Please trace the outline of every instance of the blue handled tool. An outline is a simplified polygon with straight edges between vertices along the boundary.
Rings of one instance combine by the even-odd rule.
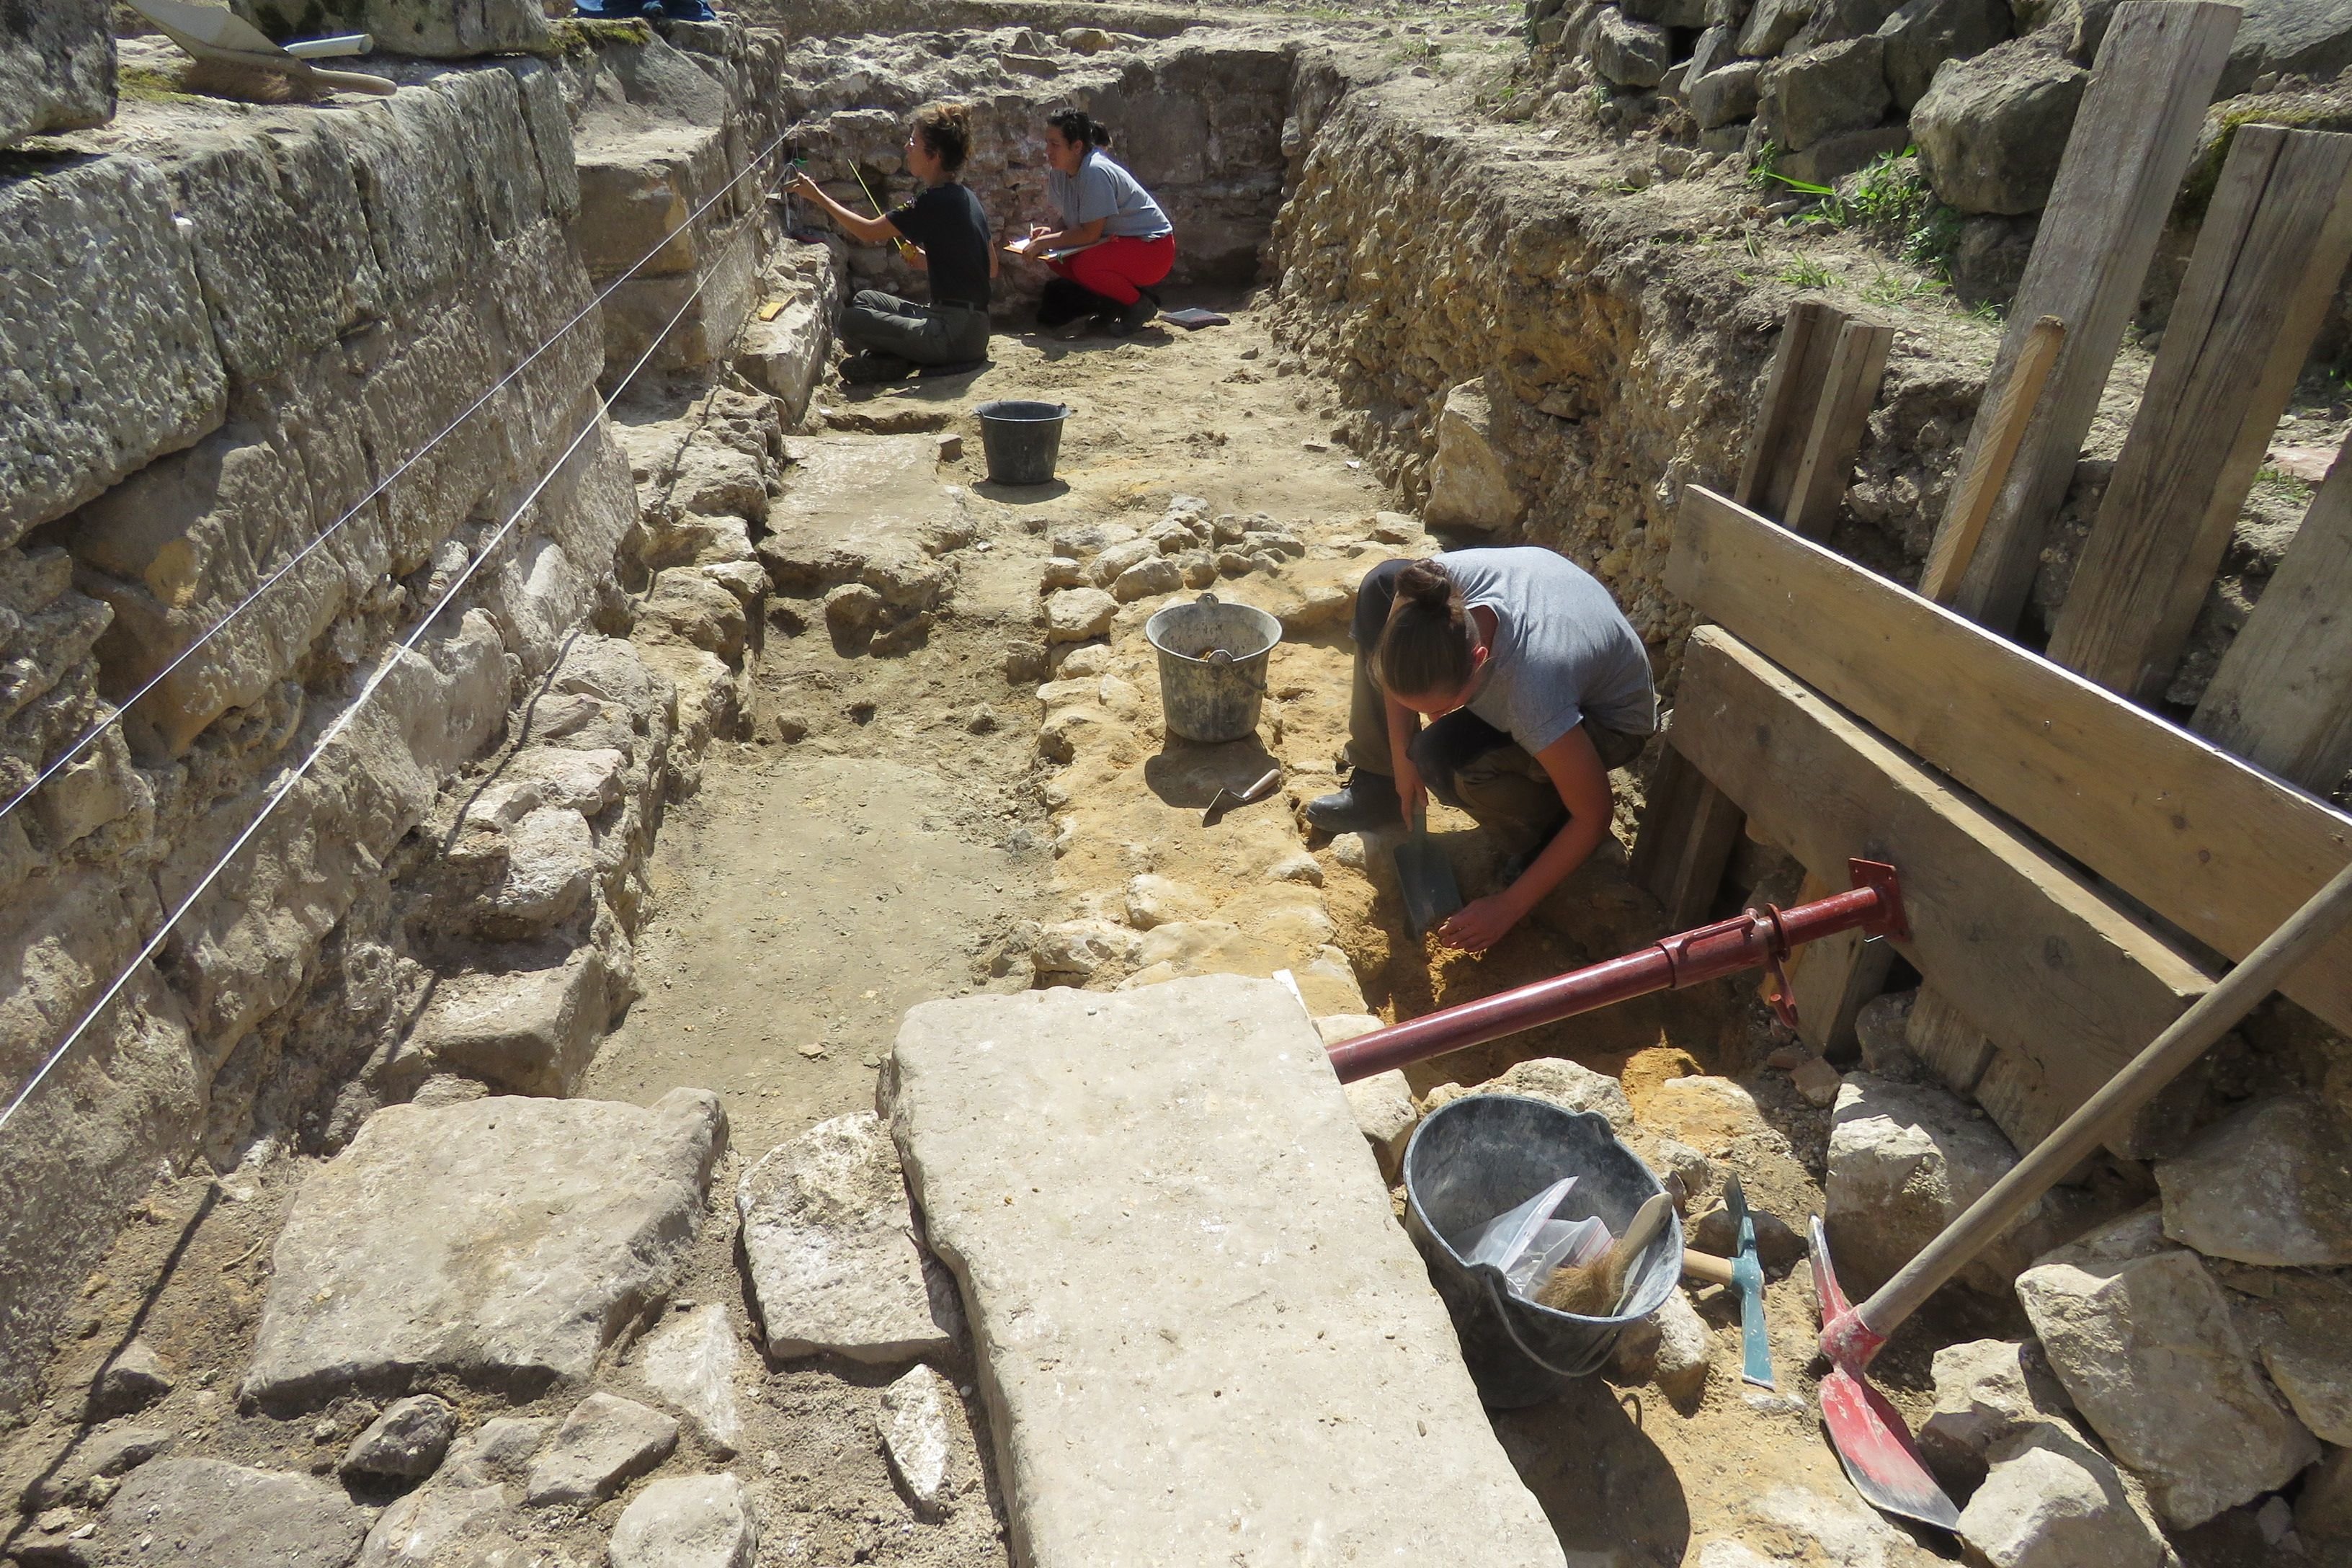
[[[1735,1242],[1732,1285],[1741,1295],[1743,1352],[1742,1374],[1746,1381],[1768,1389],[1776,1387],[1763,1301],[1764,1275],[1759,1256],[1754,1219],[1746,1204],[1741,1185],[1736,1174],[1727,1182],[1723,1200],[1734,1226]]]

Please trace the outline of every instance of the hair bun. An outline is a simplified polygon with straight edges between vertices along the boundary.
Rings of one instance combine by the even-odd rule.
[[[1442,564],[1434,560],[1425,559],[1411,562],[1399,575],[1396,585],[1398,593],[1420,607],[1435,613],[1444,614],[1449,609],[1457,589]]]

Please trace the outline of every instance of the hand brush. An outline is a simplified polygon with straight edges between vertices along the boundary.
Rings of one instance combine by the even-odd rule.
[[[1672,1201],[1662,1192],[1646,1200],[1622,1234],[1601,1258],[1590,1263],[1560,1268],[1537,1290],[1536,1303],[1552,1310],[1585,1317],[1614,1317],[1624,1294],[1626,1277],[1647,1246],[1665,1226]]]

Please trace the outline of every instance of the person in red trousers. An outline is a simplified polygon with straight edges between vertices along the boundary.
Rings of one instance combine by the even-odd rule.
[[[1151,321],[1160,304],[1153,288],[1169,275],[1176,257],[1172,226],[1162,210],[1129,171],[1108,157],[1109,132],[1082,110],[1068,110],[1051,116],[1045,134],[1049,196],[1061,219],[1060,226],[1035,226],[1017,248],[1026,255],[1044,258],[1056,276],[1040,303],[1040,325],[1055,327],[1094,315],[1123,336]]]

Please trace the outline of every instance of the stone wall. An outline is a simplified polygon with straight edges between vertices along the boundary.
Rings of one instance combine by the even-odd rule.
[[[115,56],[107,0],[16,0],[0,10],[0,149],[43,132],[69,130],[100,124],[112,116],[115,100]]]
[[[718,393],[691,408],[656,384],[617,426],[598,404],[608,347],[585,255],[610,253],[610,209],[584,210],[572,127],[645,108],[612,83],[635,72],[718,84],[708,126],[648,117],[648,157],[666,133],[710,190],[761,121],[755,68],[781,45],[714,27],[698,54],[639,41],[625,62],[583,56],[455,68],[410,62],[393,99],[261,110],[173,94],[0,172],[0,364],[22,370],[0,437],[0,801],[151,679],[157,683],[100,741],[0,822],[0,1092],[11,1097],[184,900],[186,917],[0,1138],[0,1414],[22,1399],[83,1276],[161,1165],[233,1165],[268,1145],[336,1148],[371,1110],[450,1072],[522,1092],[565,1093],[634,986],[631,950],[643,865],[666,795],[692,786],[699,747],[736,721],[738,671],[761,587],[750,541],[782,461],[782,419],[766,396]],[[709,361],[758,294],[833,288],[830,275],[761,279],[758,196],[715,211],[693,266],[737,268],[708,294],[681,364]],[[205,874],[281,789],[282,804],[208,887]],[[421,616],[478,561],[470,584],[403,652]],[[201,647],[195,640],[252,594],[255,604]]]
[[[1082,32],[1050,38],[1025,27],[984,34],[913,37],[861,37],[817,42],[792,59],[783,91],[796,124],[793,144],[831,194],[856,210],[869,210],[859,177],[887,206],[911,194],[901,160],[907,110],[932,98],[960,99],[973,110],[975,142],[963,176],[1002,234],[1046,218],[1045,117],[1061,107],[1082,107],[1112,130],[1112,151],[1156,196],[1175,226],[1179,255],[1172,283],[1242,284],[1254,279],[1285,190],[1286,116],[1295,43],[1284,35],[1243,30],[1197,31],[1168,43]],[[855,284],[921,296],[922,286],[887,247],[853,247],[846,252]],[[1046,276],[1042,267],[1008,258],[998,288],[998,316],[1007,319],[1038,293]]]

